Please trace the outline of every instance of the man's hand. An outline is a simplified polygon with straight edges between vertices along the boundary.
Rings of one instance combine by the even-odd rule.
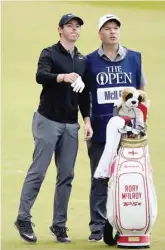
[[[78,74],[73,72],[74,73],[63,74],[59,74],[57,77],[57,82],[63,82],[72,83],[76,81],[79,76]]]
[[[64,82],[72,83],[76,81],[79,76],[78,74],[73,72],[74,73],[65,74],[64,76],[64,80],[63,78]]]
[[[93,131],[91,125],[90,118],[89,117],[85,117],[84,120],[84,140],[86,141],[92,138],[93,134]]]

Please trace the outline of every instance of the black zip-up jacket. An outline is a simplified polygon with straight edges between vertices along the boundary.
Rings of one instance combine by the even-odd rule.
[[[58,83],[57,78],[58,74],[70,73],[74,72],[80,75],[83,79],[87,66],[86,59],[83,55],[79,53],[76,46],[74,52],[74,57],[72,58],[71,54],[64,48],[60,42],[58,43],[50,47],[43,49],[39,58],[38,65],[38,69],[36,75],[36,79],[37,83],[42,84],[43,88],[40,97],[40,103],[38,108],[38,112],[42,115],[51,120],[63,123],[76,123],[78,120],[78,108],[79,108],[83,118],[89,116],[90,105],[89,96],[89,91],[86,85],[82,93],[73,92],[73,88],[71,87],[71,83],[62,82]]]

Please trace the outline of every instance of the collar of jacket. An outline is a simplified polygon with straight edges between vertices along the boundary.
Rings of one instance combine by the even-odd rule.
[[[67,53],[68,55],[68,51],[64,48],[60,42],[59,40],[58,44],[59,48],[63,53]],[[74,47],[74,55],[80,54],[79,53],[77,47]]]

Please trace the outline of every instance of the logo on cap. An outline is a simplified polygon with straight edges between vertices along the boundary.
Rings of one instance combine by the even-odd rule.
[[[113,17],[112,15],[110,16],[106,16],[107,19]]]

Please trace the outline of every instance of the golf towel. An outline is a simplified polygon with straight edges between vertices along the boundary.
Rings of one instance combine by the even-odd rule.
[[[114,158],[117,154],[117,151],[119,143],[121,138],[121,134],[117,130],[123,128],[125,124],[125,120],[122,118],[118,116],[114,116],[116,117],[111,118],[108,123],[106,129],[106,142],[104,150],[98,165],[94,174],[94,178],[109,178],[111,175],[111,166],[113,162]]]

